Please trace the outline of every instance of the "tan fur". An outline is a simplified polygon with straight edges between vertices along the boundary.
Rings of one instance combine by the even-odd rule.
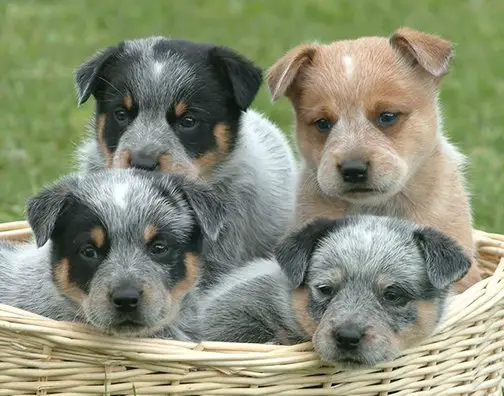
[[[133,105],[133,101],[131,96],[130,95],[126,95],[124,98],[124,105],[126,110],[130,111],[132,109]]]
[[[199,274],[199,258],[196,254],[190,253],[185,253],[184,261],[185,267],[185,278],[176,284],[174,288],[170,291],[170,298],[175,301],[180,299],[187,294],[187,293],[195,284],[198,278]]]
[[[96,126],[95,124],[96,131],[97,141],[100,147],[106,158],[106,164],[107,168],[113,168],[113,155],[108,148],[104,140],[104,136],[103,136],[106,120],[106,114],[100,114],[96,119]]]
[[[176,173],[181,174],[189,178],[196,179],[198,176],[198,171],[194,165],[190,162],[174,162],[171,154],[165,154],[160,156],[159,160],[160,166],[160,170],[165,173]]]
[[[281,96],[286,95],[288,91],[292,86],[292,83],[301,67],[310,60],[314,53],[314,45],[308,44],[302,44],[290,51],[283,57],[276,62],[267,72],[267,79],[270,89],[272,97],[275,100]]]
[[[122,150],[119,155],[119,168],[130,168],[131,166],[131,152],[127,150]]]
[[[161,155],[159,159],[160,169],[162,172],[167,173],[171,172],[173,165],[173,160],[171,155],[169,154],[163,154],[165,155]]]
[[[317,329],[317,325],[310,316],[308,312],[308,302],[309,298],[308,291],[304,286],[293,291],[292,296],[292,304],[293,310],[296,315],[297,320],[299,324],[306,333],[307,335],[312,336]]]
[[[144,231],[144,239],[147,243],[152,241],[153,239],[157,234],[157,230],[155,226],[151,224],[147,226]]]
[[[217,123],[214,129],[214,135],[216,139],[217,147],[216,151],[211,151],[204,154],[195,160],[195,164],[199,170],[199,175],[203,177],[207,176],[214,167],[219,163],[228,155],[230,147],[229,146],[229,130],[226,124],[221,123]]]
[[[338,167],[344,160],[360,160],[370,164],[369,183],[376,189],[389,188],[391,192],[379,204],[373,203],[377,214],[401,217],[436,228],[457,240],[473,258],[472,221],[468,195],[457,159],[444,151],[446,147],[437,133],[437,93],[439,78],[448,72],[449,62],[453,54],[451,42],[407,28],[400,28],[390,37],[365,37],[354,40],[337,41],[329,44],[303,44],[291,50],[271,67],[267,74],[268,83],[274,99],[285,94],[295,109],[297,146],[303,159],[298,193],[297,212],[297,226],[319,217],[338,218],[351,213],[371,212],[369,204],[358,203],[359,193],[345,195]],[[481,279],[474,259],[470,272],[457,284],[457,292],[462,291]],[[381,112],[399,113],[398,121],[394,125],[384,128],[376,121]],[[334,126],[330,133],[321,133],[314,122],[322,118],[329,120]]]
[[[175,113],[176,117],[181,117],[187,110],[187,105],[185,102],[181,101],[175,104]]]
[[[433,302],[427,301],[420,301],[416,303],[417,305],[417,320],[408,327],[400,332],[395,336],[391,335],[395,339],[393,344],[398,346],[400,350],[406,349],[416,345],[422,340],[428,337],[432,333],[436,326],[437,307]]]
[[[453,45],[448,41],[444,40],[439,37],[424,33],[419,32],[407,27],[403,27],[394,32],[391,38],[391,44],[400,50],[410,55],[413,62],[417,62],[426,70],[434,76],[439,77],[447,73],[449,68],[449,63],[453,53]]]
[[[100,226],[96,226],[98,227],[94,227],[91,231],[91,238],[93,241],[96,247],[100,248],[104,246],[106,238],[106,234],[104,229]]]
[[[75,283],[71,282],[69,278],[70,264],[69,259],[65,258],[55,265],[55,281],[56,285],[60,291],[81,305],[86,298],[86,295]]]

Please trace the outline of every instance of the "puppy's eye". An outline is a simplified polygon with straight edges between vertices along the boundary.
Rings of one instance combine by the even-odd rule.
[[[98,257],[98,253],[95,247],[91,245],[87,245],[82,248],[81,249],[79,253],[80,253],[81,257],[87,260],[93,260],[97,258]]]
[[[119,123],[123,123],[127,121],[129,117],[128,113],[124,108],[120,107],[115,110],[114,111],[114,116]]]
[[[383,294],[383,299],[388,303],[398,305],[404,305],[408,302],[408,298],[401,290],[396,287],[392,286],[388,286],[384,291]]]
[[[179,124],[181,127],[189,129],[195,127],[197,123],[197,122],[194,118],[190,117],[183,117],[179,119]]]
[[[397,122],[398,119],[400,114],[398,113],[386,112],[382,112],[379,116],[377,120],[378,127],[379,126],[383,128],[389,127],[393,125]]]
[[[328,285],[320,285],[316,287],[316,288],[320,295],[327,297],[331,296],[334,292],[334,288]]]
[[[323,118],[315,121],[315,125],[318,129],[320,132],[325,133],[329,132],[332,129],[333,125],[330,121],[324,118]]]
[[[165,244],[161,242],[156,242],[150,246],[150,253],[154,255],[161,255],[165,254],[168,250],[168,246]]]

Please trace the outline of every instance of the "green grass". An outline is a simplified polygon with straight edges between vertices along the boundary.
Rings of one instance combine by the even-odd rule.
[[[0,7],[0,222],[22,218],[26,198],[35,193],[45,184],[73,169],[72,152],[82,136],[93,107],[92,101],[78,110],[75,100],[72,71],[96,50],[126,38],[160,34],[228,45],[247,55],[263,67],[267,67],[288,49],[301,41],[312,40],[326,41],[364,35],[387,35],[400,25],[406,25],[445,36],[457,43],[457,56],[452,71],[444,81],[441,97],[444,104],[447,132],[471,159],[469,174],[476,225],[487,230],[504,232],[504,112],[500,109],[504,94],[504,22],[504,2],[489,0],[425,0],[421,1],[363,0],[346,1],[330,0],[270,0],[144,1],[132,0],[48,1],[2,0]],[[271,105],[264,86],[253,105],[267,114],[287,131],[291,130],[292,114],[286,99]]]

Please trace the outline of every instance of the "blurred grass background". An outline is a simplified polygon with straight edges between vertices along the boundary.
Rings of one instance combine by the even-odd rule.
[[[457,55],[452,71],[444,80],[441,96],[446,116],[445,125],[448,134],[472,160],[468,175],[472,194],[476,226],[492,231],[504,232],[504,112],[500,109],[504,94],[504,2],[489,0],[425,0],[416,2],[405,0],[305,0],[301,1],[283,0],[187,0],[151,1],[125,0],[52,1],[46,0],[0,0],[0,222],[22,218],[26,198],[36,192],[46,183],[74,169],[73,150],[80,140],[93,107],[92,100],[79,109],[76,105],[73,81],[73,70],[96,50],[124,39],[157,34],[227,45],[243,53],[265,68],[292,46],[307,40],[329,41],[364,35],[388,35],[397,27],[405,25],[444,36],[457,44]],[[286,99],[272,106],[264,85],[253,106],[267,114],[287,132],[291,130],[292,112]]]

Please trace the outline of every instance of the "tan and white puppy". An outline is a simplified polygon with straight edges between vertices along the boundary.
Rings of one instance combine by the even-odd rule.
[[[302,44],[292,49],[268,69],[267,79],[273,100],[287,95],[295,111],[297,144],[303,160],[298,191],[297,220],[298,226],[318,217],[338,218],[346,214],[363,213],[400,217],[439,229],[459,242],[466,250],[470,258],[474,256],[472,233],[472,217],[463,174],[465,158],[448,140],[443,133],[438,91],[440,80],[448,71],[453,54],[453,45],[442,38],[407,28],[400,28],[389,37],[364,37],[352,40],[335,41],[329,44]],[[474,260],[468,275],[457,284],[457,291],[463,291],[481,278]]]

